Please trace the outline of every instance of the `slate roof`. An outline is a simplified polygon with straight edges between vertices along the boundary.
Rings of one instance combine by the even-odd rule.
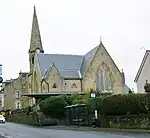
[[[62,76],[62,77],[67,78],[81,78],[80,73],[80,68],[82,63],[83,57],[84,56],[76,55],[69,55],[53,54],[47,54],[39,53],[38,55],[38,59],[41,73],[43,74],[41,75],[44,75],[45,69],[49,69],[52,65],[54,63],[57,68]]]
[[[98,46],[94,48],[86,54],[84,55],[70,55],[54,54],[50,54],[38,53],[38,60],[40,68],[40,70],[43,77],[44,74],[46,69],[50,69],[53,64],[54,63],[63,78],[75,78],[75,79],[79,78],[79,80],[83,76],[85,71],[86,71],[94,56],[98,48]]]
[[[95,54],[96,53],[99,46],[97,46],[94,48],[86,54],[85,55],[83,58],[82,66],[81,67],[80,72],[81,70],[81,74],[83,77],[84,73],[90,64]]]

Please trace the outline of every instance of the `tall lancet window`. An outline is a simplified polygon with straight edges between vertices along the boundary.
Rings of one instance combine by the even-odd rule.
[[[106,84],[107,86],[106,78],[107,80],[106,75],[106,71],[103,71],[103,79],[104,91],[106,90]]]
[[[96,73],[96,89],[99,89],[99,75],[100,74]]]
[[[108,90],[111,90],[111,83],[110,72],[108,72]]]
[[[110,88],[112,91],[113,87],[113,82],[111,74],[110,75]]]
[[[103,72],[104,71],[100,70],[100,89],[103,90],[104,90],[103,79]]]
[[[108,73],[108,82],[109,80],[108,86],[108,90],[112,90],[113,88],[113,80],[112,75],[109,71]]]

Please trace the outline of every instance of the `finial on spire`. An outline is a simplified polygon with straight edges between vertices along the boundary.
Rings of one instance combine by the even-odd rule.
[[[100,45],[102,42],[102,36],[100,36]]]
[[[36,14],[36,8],[34,3],[34,16],[38,16]]]

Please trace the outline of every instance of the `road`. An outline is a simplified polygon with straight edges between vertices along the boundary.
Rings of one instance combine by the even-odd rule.
[[[150,135],[142,134],[131,134],[127,133],[121,134],[117,133],[101,132],[84,131],[80,131],[62,130],[58,130],[46,128],[38,128],[25,125],[18,124],[12,123],[8,123],[4,124],[0,124],[0,134],[2,134],[7,138],[68,138],[66,137],[71,138],[149,138],[150,136]]]

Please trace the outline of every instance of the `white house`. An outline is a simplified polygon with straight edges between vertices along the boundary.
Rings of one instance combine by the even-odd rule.
[[[142,93],[145,92],[144,87],[144,86],[146,82],[147,79],[149,84],[150,82],[150,50],[146,50],[146,51],[141,64],[136,76],[134,81],[137,85],[137,91],[138,93]]]

